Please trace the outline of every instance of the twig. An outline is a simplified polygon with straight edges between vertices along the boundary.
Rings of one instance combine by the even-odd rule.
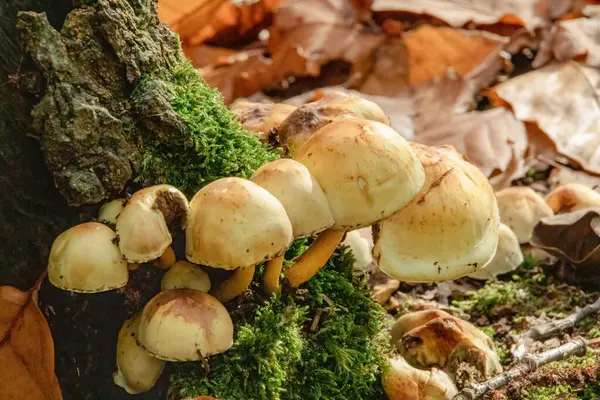
[[[311,332],[315,332],[317,329],[323,311],[322,309],[318,309],[314,318],[311,325],[310,330]]]
[[[489,391],[501,388],[509,382],[520,378],[537,370],[537,368],[551,362],[560,361],[572,356],[576,356],[580,357],[586,354],[588,343],[584,338],[577,338],[557,348],[535,355],[526,355],[521,362],[511,369],[491,379],[481,383],[471,385],[460,392],[455,396],[453,400],[475,400],[479,399]]]

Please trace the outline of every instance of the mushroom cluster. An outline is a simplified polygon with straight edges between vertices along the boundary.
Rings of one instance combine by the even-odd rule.
[[[283,285],[293,290],[318,273],[349,232],[373,226],[375,234],[375,256],[384,272],[397,279],[415,282],[441,281],[467,275],[485,266],[494,256],[498,242],[499,214],[494,192],[483,174],[450,146],[434,148],[408,142],[389,126],[389,121],[377,104],[342,95],[325,97],[314,104],[292,110],[260,108],[253,114],[251,105],[243,104],[244,115],[261,115],[270,121],[252,121],[255,127],[263,126],[270,131],[288,110],[289,115],[275,130],[281,129],[280,142],[294,144],[293,156],[265,164],[248,179],[237,177],[220,178],[203,187],[189,201],[177,188],[164,184],[143,188],[126,200],[118,199],[103,206],[97,222],[83,223],[64,232],[54,241],[49,260],[49,277],[52,284],[64,290],[92,293],[119,288],[127,284],[129,272],[147,263],[165,270],[160,293],[148,302],[139,315],[126,322],[119,337],[115,382],[132,394],[149,390],[158,378],[166,361],[205,361],[206,357],[227,351],[233,345],[234,325],[224,304],[243,294],[253,280],[257,266],[265,263],[264,290],[268,295],[280,295]],[[313,244],[284,270],[284,255],[295,239],[314,236]],[[185,231],[185,253],[177,254],[171,246],[177,231]]]

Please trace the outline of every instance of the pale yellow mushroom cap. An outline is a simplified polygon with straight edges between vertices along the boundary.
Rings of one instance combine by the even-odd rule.
[[[138,313],[124,323],[119,332],[118,336],[116,360],[117,368],[117,372],[113,375],[113,379],[116,384],[124,389],[130,394],[137,394],[149,391],[153,387],[163,371],[166,361],[155,358],[140,347],[137,343],[136,338],[142,314]]]
[[[186,288],[193,289],[207,293],[211,290],[211,283],[208,274],[196,265],[193,264],[186,261],[178,261],[166,272],[161,281],[161,290],[180,289]]]
[[[497,191],[496,196],[499,208],[502,223],[506,224],[515,234],[520,243],[528,243],[535,226],[542,218],[553,215],[553,211],[543,198],[532,189],[528,187],[511,187]]]
[[[265,141],[269,132],[273,129],[278,127],[297,107],[288,104],[278,103],[256,103],[244,101],[238,101],[232,105],[230,109],[236,116],[238,121],[248,130],[255,133],[260,140]]]
[[[466,275],[486,265],[494,256],[498,242],[499,218],[498,208],[492,187],[478,168],[468,162],[451,146],[429,147],[414,143],[412,145],[425,169],[426,182],[421,191],[409,205],[379,224],[378,238],[375,244],[374,255],[379,261],[379,268],[393,279],[410,282],[431,282],[455,279]]]
[[[267,190],[281,202],[285,209],[292,224],[294,238],[306,237],[324,230],[332,226],[335,222],[326,197],[317,181],[303,164],[291,159],[280,159],[275,161],[265,164],[255,171],[250,180]]]
[[[240,178],[222,178],[207,185],[195,195],[190,204],[190,218],[186,233],[186,258],[193,263],[228,270],[251,266],[271,259],[285,252],[293,240],[291,223],[284,207],[279,200],[265,189],[251,181]]]
[[[498,275],[504,274],[514,270],[523,262],[524,258],[518,239],[512,230],[504,224],[500,224],[498,247],[495,255],[490,263],[483,268],[477,270],[473,273],[469,274],[468,276],[475,279],[484,280],[494,279]]]
[[[169,361],[194,361],[224,352],[233,345],[233,323],[225,307],[215,298],[208,294],[192,289],[174,289],[159,293],[144,307],[137,335],[138,344],[155,357]]]
[[[173,241],[168,224],[177,218],[181,218],[183,229],[186,225],[189,208],[187,200],[182,192],[169,185],[156,185],[137,191],[128,201],[125,207],[117,219],[116,226],[116,231],[119,237],[119,248],[129,263],[144,263],[155,259],[161,256]]]
[[[456,387],[448,375],[444,372],[436,368],[428,370],[423,370],[415,368],[408,364],[402,357],[389,360],[389,366],[384,371],[382,376],[384,391],[390,400],[452,400],[458,392]]]
[[[73,227],[60,234],[53,243],[49,257],[48,268],[48,276],[51,284],[61,289],[76,292],[102,292],[122,287],[127,284],[129,275],[127,264],[115,243],[116,235],[114,231],[101,223],[93,222],[87,222]]]
[[[116,199],[102,205],[99,211],[98,216],[98,220],[104,222],[112,224],[116,224],[116,220],[118,216],[122,211],[126,202],[126,199]]]
[[[363,119],[380,122],[390,126],[390,121],[381,108],[374,102],[358,97],[341,92],[331,92],[314,102],[308,103],[301,106],[289,115],[281,124],[278,129],[278,133],[281,143],[291,148],[292,152],[296,151],[315,133],[320,129],[333,121],[347,119]]]
[[[564,213],[577,211],[585,208],[596,207],[600,207],[600,193],[597,192],[589,187],[582,184],[574,183],[565,184],[559,185],[546,195],[545,200],[554,213]]]
[[[425,182],[425,173],[417,156],[407,141],[387,125],[369,120],[350,119],[332,122],[318,131],[298,150],[295,159],[305,165],[319,183],[327,198],[335,220],[334,230],[352,230],[368,226],[391,215],[409,203],[417,194]]]

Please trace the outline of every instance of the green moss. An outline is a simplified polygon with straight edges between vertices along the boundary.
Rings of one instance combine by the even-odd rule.
[[[381,333],[384,312],[379,305],[370,298],[365,282],[352,276],[353,257],[346,247],[341,247],[321,271],[294,295],[271,298],[265,305],[257,306],[244,321],[236,323],[235,345],[227,352],[210,359],[211,374],[205,377],[203,366],[197,363],[179,365],[172,377],[169,399],[175,399],[204,395],[210,395],[223,400],[244,399],[288,399],[292,400],[319,399],[384,399],[381,376],[386,339]],[[295,256],[305,247],[307,240],[303,240],[296,243],[288,253],[289,258]]]
[[[519,400],[556,400],[560,399],[565,400],[577,400],[577,397],[572,396],[572,390],[570,386],[564,385],[559,386],[545,387],[532,386],[534,387],[524,389],[518,399]]]

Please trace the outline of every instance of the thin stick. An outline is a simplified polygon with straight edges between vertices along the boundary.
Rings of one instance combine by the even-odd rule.
[[[560,361],[575,355],[579,357],[586,355],[588,343],[584,338],[577,338],[557,348],[542,353],[531,355],[526,355],[521,362],[511,369],[491,379],[481,383],[473,384],[459,392],[452,400],[476,400],[482,398],[488,391],[497,389],[502,387],[511,381],[518,379],[535,371],[540,367],[551,362]]]

